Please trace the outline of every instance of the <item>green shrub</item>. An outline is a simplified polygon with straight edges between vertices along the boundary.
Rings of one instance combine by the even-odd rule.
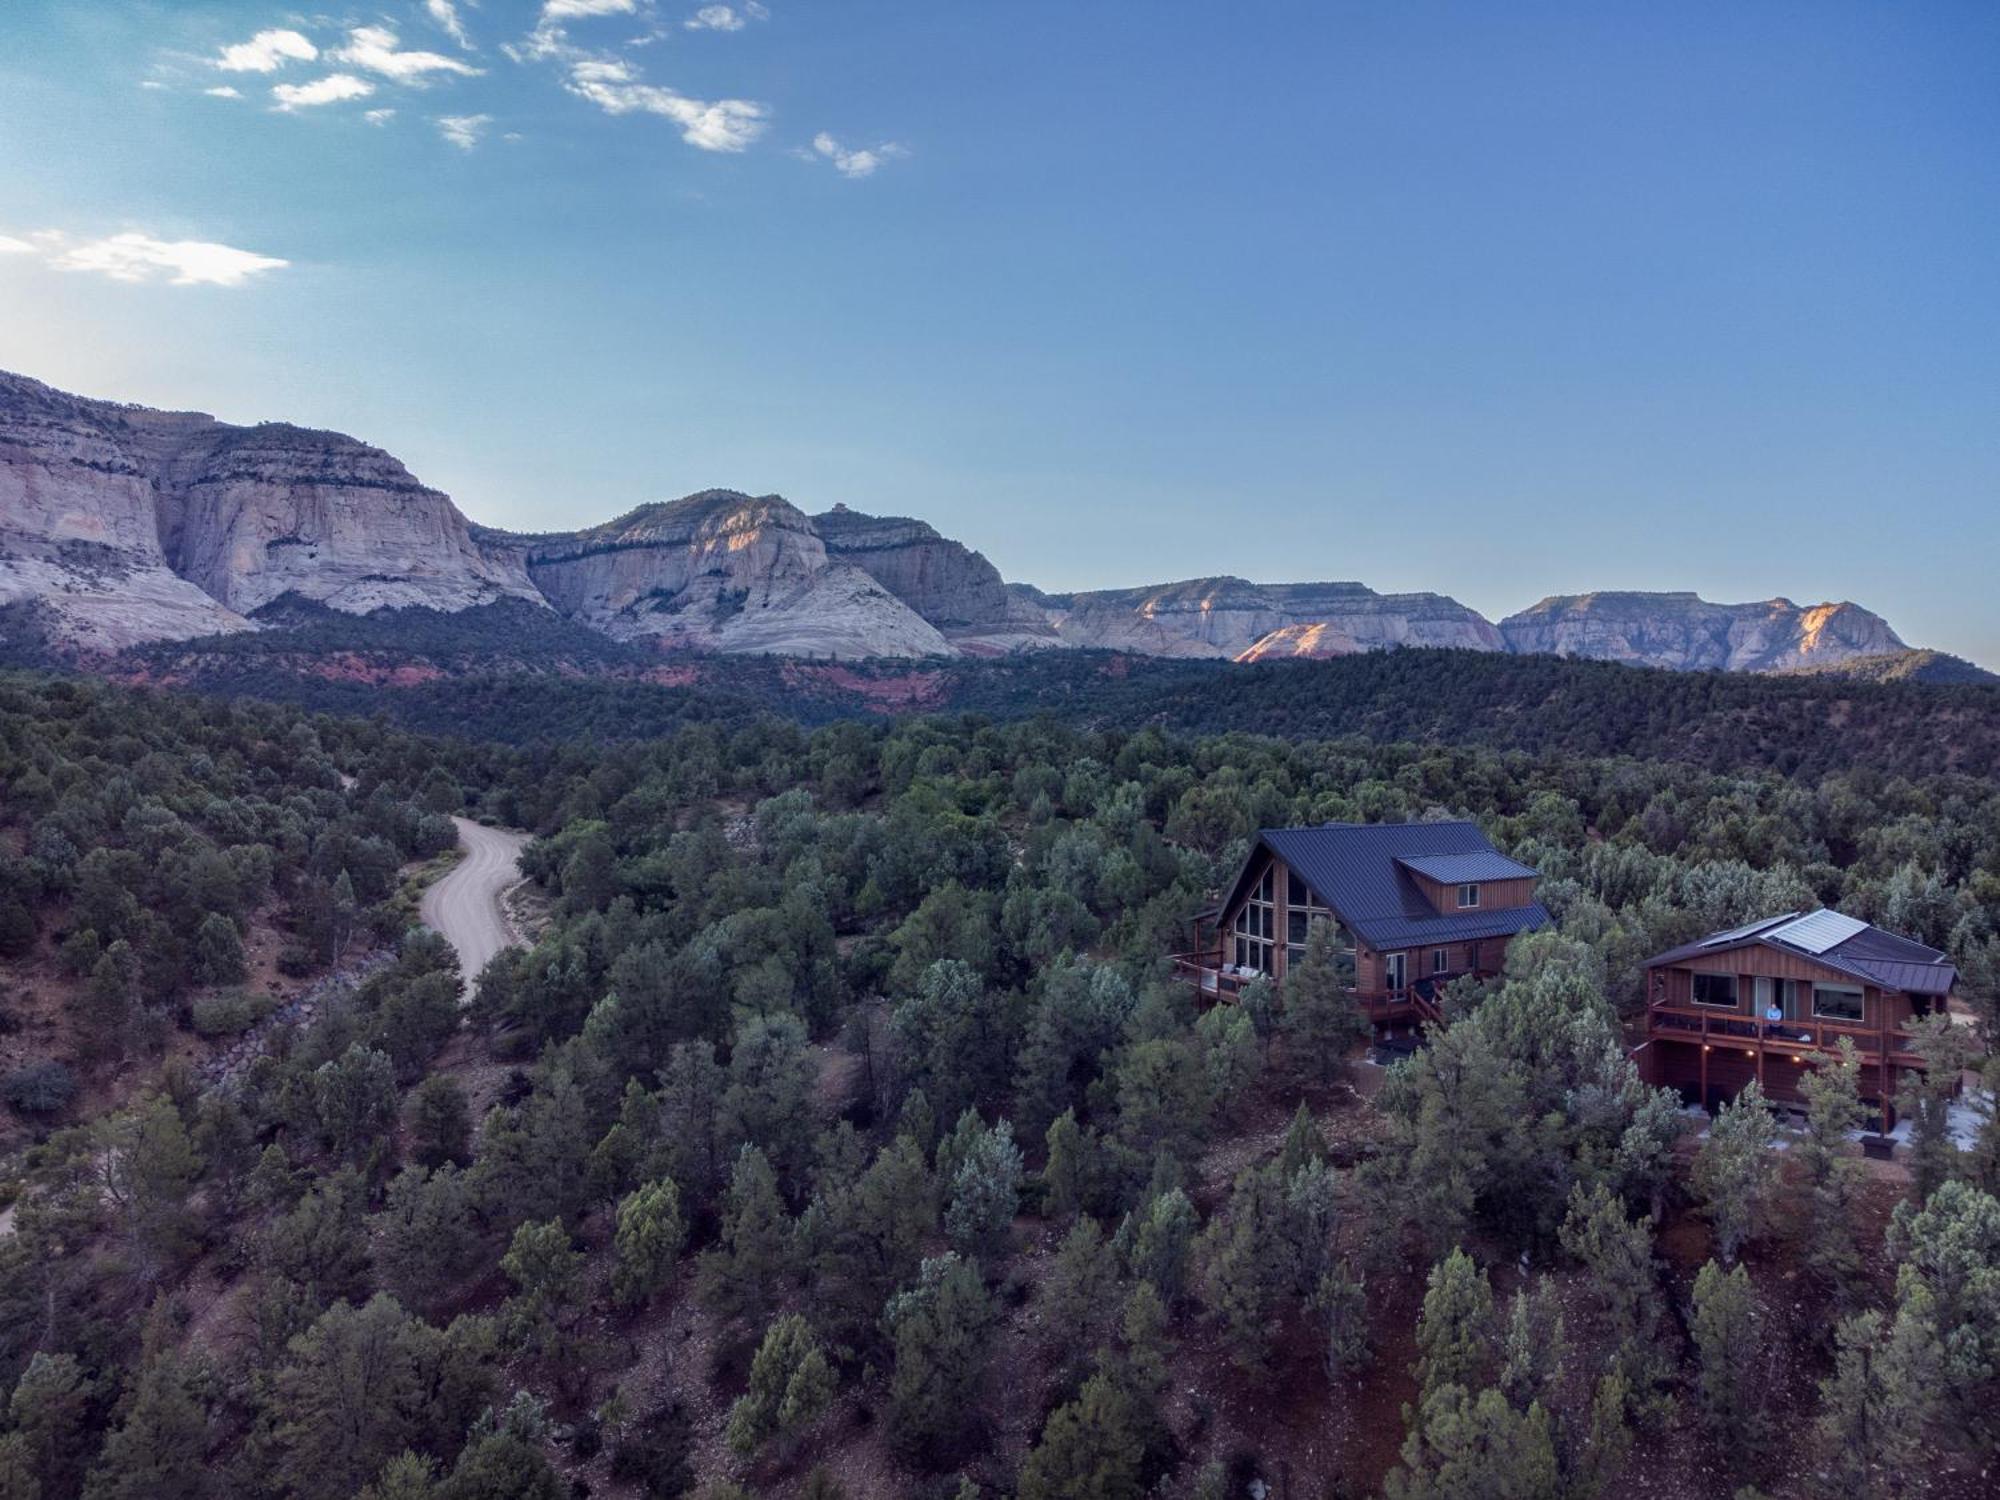
[[[203,1037],[229,1036],[243,1033],[269,1014],[275,1004],[271,997],[239,990],[229,990],[197,998],[191,1006],[192,1028]]]
[[[0,1091],[8,1105],[19,1112],[30,1114],[52,1114],[64,1108],[74,1096],[76,1085],[74,1076],[67,1066],[51,1058],[25,1064],[8,1074]]]

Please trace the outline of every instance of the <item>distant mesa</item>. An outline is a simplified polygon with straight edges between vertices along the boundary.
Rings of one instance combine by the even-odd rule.
[[[416,605],[447,612],[515,600],[609,639],[654,650],[831,658],[989,656],[1064,647],[1250,662],[1330,658],[1404,646],[1553,654],[1673,668],[1742,671],[1849,670],[1867,662],[1878,677],[1964,682],[1981,669],[1935,653],[1913,652],[1880,617],[1852,603],[1719,605],[1686,593],[1592,593],[1550,597],[1496,624],[1444,594],[1380,594],[1358,582],[1257,583],[1226,575],[1136,588],[1053,593],[1005,580],[983,555],[915,518],[872,515],[840,505],[811,516],[784,498],[713,488],[576,531],[525,536],[475,525],[389,454],[341,434],[270,422],[252,426],[71,396],[28,378],[0,373],[0,605],[30,605],[55,648],[74,654],[257,629],[254,613],[284,599],[357,615]]]

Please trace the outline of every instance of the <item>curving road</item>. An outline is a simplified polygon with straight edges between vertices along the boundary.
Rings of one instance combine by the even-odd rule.
[[[467,856],[423,893],[419,912],[424,923],[443,935],[457,950],[468,995],[486,964],[495,954],[518,941],[505,915],[501,897],[522,879],[518,861],[530,835],[492,828],[459,816],[452,818]]]

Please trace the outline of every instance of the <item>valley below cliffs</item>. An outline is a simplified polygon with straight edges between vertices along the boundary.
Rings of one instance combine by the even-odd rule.
[[[276,422],[250,426],[69,395],[26,377],[0,373],[0,641],[32,631],[55,654],[90,658],[140,645],[256,631],[301,603],[355,618],[414,607],[453,614],[505,603],[642,653],[752,654],[827,659],[985,657],[1078,648],[1166,658],[1255,662],[1331,658],[1408,647],[1569,656],[1679,669],[1745,671],[1837,670],[1912,654],[1883,618],[1851,602],[1714,604],[1691,593],[1588,593],[1551,597],[1496,623],[1443,593],[1379,593],[1356,581],[1264,583],[1223,575],[1142,587],[1053,594],[1004,578],[986,557],[916,518],[873,515],[841,505],[811,515],[784,497],[714,489],[640,507],[610,522],[573,531],[521,535],[478,525],[386,451],[341,434]]]

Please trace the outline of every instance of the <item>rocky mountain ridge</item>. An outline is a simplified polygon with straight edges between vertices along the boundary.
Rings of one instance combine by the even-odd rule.
[[[72,396],[28,378],[0,373],[0,605],[31,605],[59,649],[89,652],[259,628],[254,614],[292,598],[355,615],[415,606],[450,612],[518,600],[613,640],[653,649],[833,658],[971,656],[1074,647],[1183,658],[1259,660],[1335,657],[1404,646],[1573,655],[1668,667],[1763,671],[1837,666],[1908,651],[1883,619],[1851,603],[1715,605],[1688,593],[1603,593],[1552,597],[1496,624],[1441,593],[1380,594],[1357,582],[1259,584],[1227,575],[1138,588],[1051,594],[1005,580],[984,556],[913,518],[869,515],[841,505],[811,516],[780,496],[710,489],[574,532],[525,535],[478,526],[389,454],[347,436],[280,423],[234,426],[199,413],[166,412]]]

